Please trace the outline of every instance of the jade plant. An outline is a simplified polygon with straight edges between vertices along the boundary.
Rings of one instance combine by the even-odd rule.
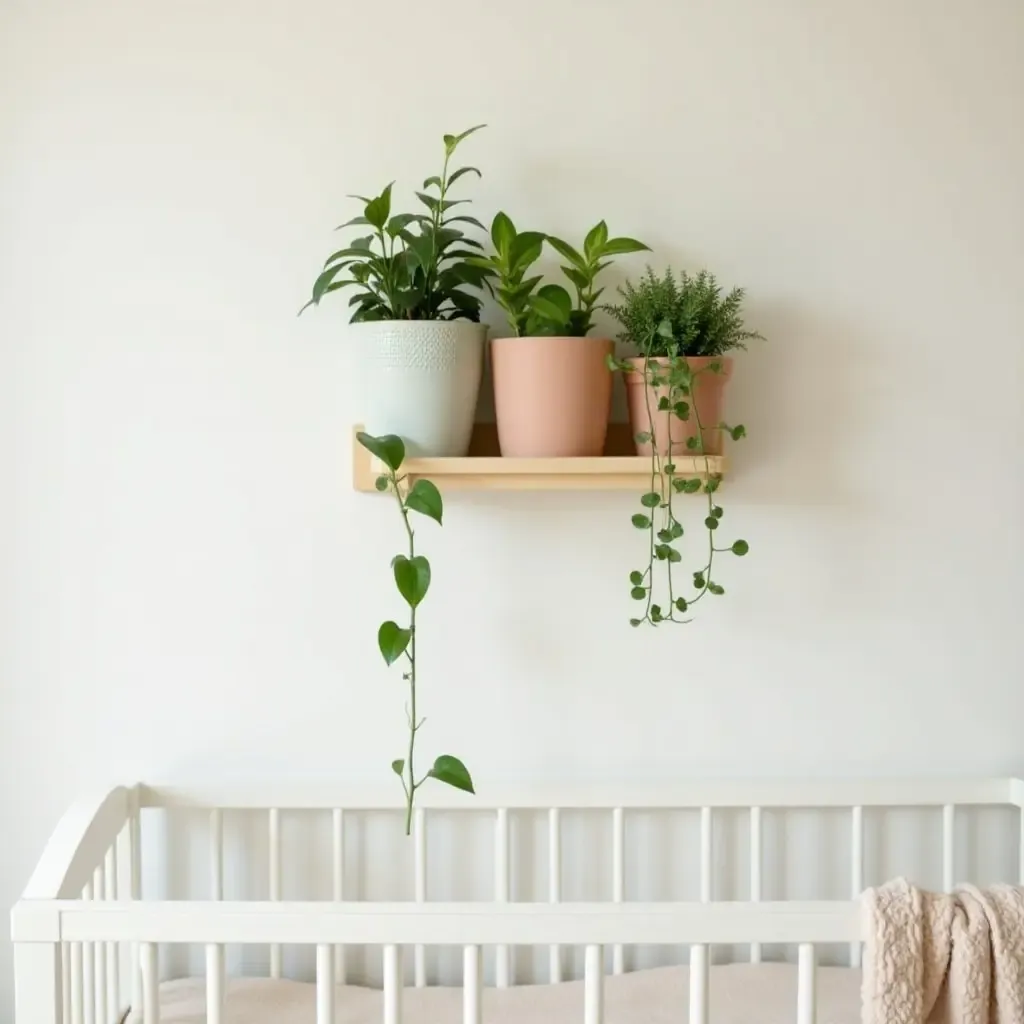
[[[377,643],[381,654],[388,667],[400,661],[404,666],[403,679],[409,686],[407,714],[409,732],[406,756],[392,761],[391,768],[400,779],[405,796],[406,834],[411,831],[415,794],[428,780],[433,779],[471,794],[475,792],[470,773],[459,758],[448,754],[437,757],[430,768],[417,778],[415,769],[416,739],[425,719],[419,716],[417,701],[417,610],[429,591],[431,580],[431,567],[427,558],[416,551],[411,513],[416,513],[442,524],[444,502],[435,484],[424,478],[418,478],[411,487],[406,487],[407,478],[400,472],[405,459],[405,443],[396,435],[372,436],[360,431],[357,436],[358,443],[376,457],[385,468],[385,472],[376,478],[375,485],[378,491],[391,493],[395,497],[407,540],[407,553],[396,554],[391,564],[395,584],[408,609],[408,625],[403,626],[392,620],[385,621],[378,629]]]
[[[762,336],[746,329],[740,314],[743,289],[735,289],[723,298],[714,276],[705,270],[694,277],[682,274],[677,284],[670,271],[658,279],[649,268],[638,286],[628,282],[618,290],[624,302],[607,308],[625,328],[618,340],[636,345],[641,355],[648,430],[638,432],[635,439],[639,445],[650,444],[650,484],[639,500],[643,510],[632,515],[632,525],[646,535],[646,567],[630,572],[630,596],[643,605],[643,614],[630,619],[630,625],[690,622],[689,613],[707,595],[722,596],[726,589],[715,579],[716,555],[746,556],[750,546],[744,538],[724,543],[720,540],[724,508],[719,502],[720,474],[712,472],[703,436],[708,427],[724,431],[736,442],[747,435],[744,425],[705,424],[692,394],[702,375],[724,373],[723,354]],[[684,561],[680,546],[686,533],[675,502],[682,495],[702,493],[707,504],[703,523],[706,545],[685,586],[673,573]],[[658,412],[667,431],[672,418],[694,425],[683,452],[675,452],[671,436],[658,437]],[[684,473],[674,462],[678,453],[696,457],[695,471]],[[610,367],[635,374],[638,367],[610,356]],[[662,596],[656,601],[659,570],[662,576]],[[692,366],[689,358],[711,357]]]
[[[490,234],[495,253],[488,256],[469,256],[468,262],[486,275],[484,282],[492,296],[505,313],[515,337],[553,336],[585,337],[593,327],[593,315],[604,289],[596,286],[597,276],[609,266],[613,256],[649,250],[643,242],[627,237],[610,238],[607,224],[602,220],[586,234],[581,252],[559,238],[537,231],[518,232],[511,218],[501,211],[493,219]],[[560,268],[576,294],[558,284],[541,284],[543,276],[527,274],[540,257],[546,242],[567,261]]]
[[[461,212],[450,212],[470,200],[450,197],[451,188],[468,175],[482,176],[473,165],[450,169],[450,161],[461,142],[484,126],[479,124],[459,134],[443,136],[444,158],[441,173],[427,178],[416,196],[426,211],[392,213],[392,181],[376,197],[352,196],[363,203],[363,212],[334,230],[360,228],[369,230],[329,256],[314,283],[310,300],[299,311],[318,304],[325,296],[349,287],[355,289],[349,300],[352,322],[388,320],[480,320],[481,299],[478,293],[488,273],[468,260],[482,249],[480,241],[467,237],[461,225],[483,226],[476,218]]]

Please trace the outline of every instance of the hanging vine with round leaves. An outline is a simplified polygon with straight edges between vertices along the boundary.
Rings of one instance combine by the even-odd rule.
[[[720,531],[725,512],[717,497],[722,475],[712,472],[702,435],[706,427],[692,398],[694,384],[701,373],[723,373],[723,363],[714,359],[704,369],[692,370],[685,356],[671,353],[658,359],[650,356],[655,338],[650,337],[644,347],[643,373],[649,428],[634,437],[638,444],[651,443],[650,485],[639,501],[643,510],[632,515],[632,525],[647,535],[647,567],[630,572],[631,599],[643,603],[643,614],[629,619],[632,626],[690,622],[689,614],[706,595],[723,596],[726,590],[714,579],[715,556],[727,553],[742,557],[749,552],[749,544],[741,538],[726,544],[719,543]],[[686,531],[677,514],[675,502],[680,495],[704,494],[708,506],[703,523],[707,541],[706,555],[689,574],[691,586],[682,585],[673,571],[681,568],[683,555],[679,545]],[[675,464],[670,427],[667,439],[658,438],[655,410],[685,422],[694,421],[695,431],[685,442],[686,454],[703,461],[703,470],[696,475],[683,474]],[[723,422],[716,425],[736,442],[747,434],[743,425],[731,426]],[[672,325],[664,320],[654,329],[662,341],[672,341]],[[609,364],[625,373],[637,372],[629,363],[612,357]],[[652,408],[652,392],[663,387],[668,389]],[[662,603],[656,597],[659,569],[663,577]]]
[[[416,553],[415,536],[410,513],[422,515],[441,525],[443,516],[443,500],[435,484],[424,478],[417,479],[411,488],[406,488],[407,478],[400,471],[405,459],[405,443],[396,435],[373,436],[359,431],[357,442],[379,460],[387,470],[374,481],[377,491],[389,492],[395,497],[407,537],[407,553],[396,554],[391,563],[395,586],[408,608],[408,626],[401,626],[391,619],[382,623],[378,630],[378,647],[387,666],[404,660],[403,680],[409,684],[409,699],[406,709],[409,732],[406,756],[392,761],[391,768],[400,780],[405,794],[406,834],[411,832],[415,794],[430,778],[471,794],[475,792],[470,773],[459,758],[446,754],[436,758],[431,768],[418,779],[415,772],[416,739],[425,720],[417,715],[417,610],[427,594],[431,583],[431,567],[427,557]]]

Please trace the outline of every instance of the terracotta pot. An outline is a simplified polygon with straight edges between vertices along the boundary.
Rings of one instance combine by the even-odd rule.
[[[611,403],[612,376],[605,359],[613,350],[613,341],[582,337],[513,337],[492,340],[491,347],[496,419],[500,452],[505,458],[601,456],[604,448]]]
[[[691,405],[690,419],[682,421],[670,411],[657,411],[659,398],[668,396],[669,386],[651,387],[644,377],[644,358],[636,358],[625,360],[636,369],[624,374],[632,434],[653,433],[654,442],[636,443],[637,454],[649,456],[655,443],[661,456],[670,454],[669,443],[673,454],[694,454],[686,445],[687,439],[697,436],[697,418],[692,410],[695,404],[702,428],[704,454],[721,454],[722,432],[718,427],[723,417],[723,392],[732,372],[732,358],[724,357],[692,357],[686,360],[692,371],[702,371],[695,377],[690,398],[682,398]],[[716,373],[707,368],[711,362],[721,363],[721,371]],[[668,360],[650,359],[649,368],[655,364],[666,366]]]

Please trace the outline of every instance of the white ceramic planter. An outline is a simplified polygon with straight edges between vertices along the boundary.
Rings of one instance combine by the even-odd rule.
[[[467,454],[473,427],[482,372],[486,326],[465,321],[382,321],[349,324],[359,382],[359,402],[365,431],[376,435],[390,433],[404,438],[408,455],[424,457],[460,457]]]

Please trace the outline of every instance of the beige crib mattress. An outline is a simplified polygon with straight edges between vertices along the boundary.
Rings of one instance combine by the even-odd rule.
[[[783,964],[736,964],[711,967],[710,1007],[712,1024],[790,1024],[796,1018],[796,968]],[[686,1019],[688,1003],[688,970],[684,967],[666,967],[639,971],[605,978],[605,1023],[610,1024],[674,1024]],[[309,983],[263,979],[230,979],[226,989],[225,1024],[315,1024],[315,986]],[[487,1024],[559,1024],[582,1019],[583,997],[582,981],[551,985],[522,985],[500,990],[489,988],[483,992],[483,1017]],[[826,967],[818,969],[818,1024],[858,1024],[860,1017],[860,970]],[[460,1024],[462,1017],[462,990],[458,987],[406,988],[403,998],[403,1024]],[[161,985],[161,1024],[206,1024],[204,982],[200,979],[182,979]],[[382,996],[379,990],[355,986],[338,986],[336,1024],[378,1024],[382,1019]],[[128,1017],[132,1024],[141,1024],[141,1015]]]

